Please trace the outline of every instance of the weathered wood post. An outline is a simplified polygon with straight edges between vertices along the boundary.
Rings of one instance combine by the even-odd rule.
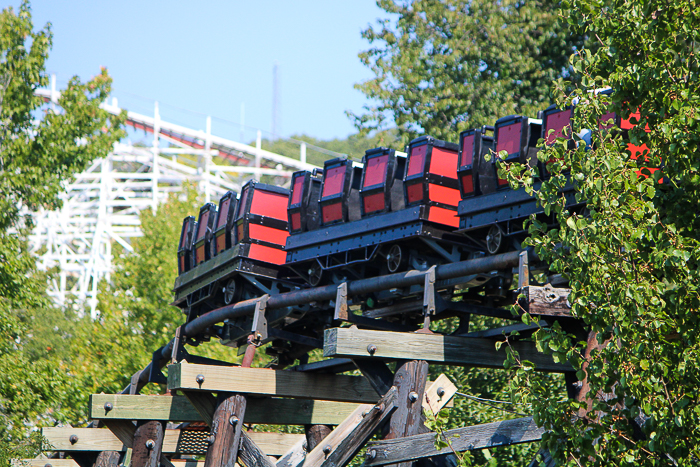
[[[397,409],[391,416],[389,424],[389,431],[384,439],[392,439],[419,434],[425,429],[422,420],[422,404],[428,373],[428,362],[414,360],[405,363],[399,367],[395,373],[393,384],[397,389]],[[410,467],[412,462],[395,464],[389,467]]]
[[[241,432],[246,406],[246,400],[244,396],[221,392],[218,396],[217,406],[213,416],[211,431],[204,467],[229,467],[236,464],[240,442]]]
[[[159,421],[146,421],[138,424],[134,436],[131,467],[159,467],[165,428],[165,422]]]

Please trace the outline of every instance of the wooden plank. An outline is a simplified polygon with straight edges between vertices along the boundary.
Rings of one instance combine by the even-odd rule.
[[[204,467],[204,461],[200,460],[192,459],[171,459],[170,462],[176,467]],[[235,464],[235,467],[238,467],[238,464]]]
[[[370,409],[354,427],[351,431],[341,430],[342,424],[332,432],[326,440],[307,456],[307,461],[304,462],[304,467],[344,467],[356,454],[378,428],[380,428],[395,409],[397,404],[397,389],[393,386],[379,402]],[[337,438],[332,438],[335,432],[339,432]],[[333,439],[336,443],[330,443]]]
[[[132,421],[122,420],[107,420],[103,423],[127,448],[131,448],[133,444],[133,438],[136,430],[136,426]]]
[[[123,451],[127,448],[109,429],[51,427],[42,429],[42,435],[47,439],[42,449],[48,451],[64,451],[68,452],[89,451],[102,451],[106,450]],[[166,430],[163,445],[163,452],[167,454],[204,454],[206,450],[203,440],[210,435],[208,431],[181,430]],[[269,455],[283,455],[298,442],[305,440],[305,436],[301,434],[271,433],[263,432],[252,432],[248,435]],[[73,445],[69,439],[72,434],[78,436],[77,442]],[[191,448],[196,445],[203,446],[203,448]]]
[[[90,399],[90,418],[107,421],[114,420],[162,420],[184,422],[204,421],[185,396],[110,395],[102,394],[93,394]],[[248,398],[244,423],[293,425],[316,424],[336,425],[343,421],[358,405],[353,403],[316,400],[304,400],[273,398]],[[106,412],[104,404],[111,404],[111,409]]]
[[[304,466],[318,466],[324,461],[328,454],[342,442],[360,423],[364,419],[363,414],[370,412],[374,407],[369,404],[364,404],[357,407],[357,409],[351,414],[329,434],[325,437],[324,441],[311,448],[304,461]]]
[[[571,308],[568,299],[571,290],[567,288],[555,288],[548,285],[543,286],[533,286],[523,287],[522,293],[526,296],[524,308],[531,314],[540,316],[571,317]]]
[[[330,328],[324,332],[324,356],[329,357],[369,358],[386,359],[423,359],[431,363],[447,365],[464,365],[482,367],[502,368],[506,357],[505,345],[496,351],[494,339],[453,337],[436,334],[404,333],[363,330],[352,328]],[[534,363],[538,371],[565,372],[574,370],[569,364],[555,363],[551,356],[538,352],[534,342],[519,341],[511,344],[514,350],[518,352],[521,359],[528,360]],[[367,351],[371,344],[372,354]]]
[[[429,409],[434,415],[438,412],[450,402],[457,391],[457,387],[452,382],[446,375],[440,374],[434,382],[429,383],[429,387],[425,390],[423,401],[423,409]]]
[[[226,367],[181,363],[168,366],[168,388],[172,390],[178,389],[200,391],[223,391],[275,396],[364,403],[377,401],[377,394],[367,380],[360,376],[353,376],[296,372],[258,368]]]
[[[71,459],[11,459],[10,462],[11,467],[79,467],[79,464],[75,460]]]
[[[275,465],[256,444],[246,432],[241,432],[241,439],[240,448],[238,453],[240,461],[247,467],[275,467]]]
[[[531,417],[522,418],[455,429],[446,431],[444,435],[451,444],[453,449],[458,452],[537,441],[541,439],[544,430],[537,427]],[[368,456],[365,465],[369,467],[408,461],[428,457],[452,454],[452,450],[449,446],[437,451],[435,447],[435,433],[428,433],[402,438],[370,442],[367,447]]]
[[[299,440],[296,444],[277,460],[276,467],[297,467],[301,465],[304,461],[306,456],[307,449],[307,441],[305,437]]]
[[[218,395],[218,404],[215,410],[211,427],[210,439],[211,443],[207,452],[205,463],[205,467],[221,467],[230,466],[236,463],[238,452],[241,433],[246,406],[246,399],[242,396],[223,392]]]

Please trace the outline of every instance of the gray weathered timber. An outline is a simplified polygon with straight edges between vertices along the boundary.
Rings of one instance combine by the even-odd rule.
[[[444,432],[445,439],[449,441],[454,449],[458,452],[537,441],[541,439],[544,430],[537,427],[531,417],[522,418],[455,429]],[[435,449],[435,433],[430,433],[389,440],[385,440],[368,443],[367,449],[370,456],[365,463],[366,467],[390,464],[428,457],[447,455],[453,453],[449,446],[440,450]]]
[[[568,301],[568,297],[571,291],[569,288],[554,288],[548,285],[543,286],[533,286],[523,287],[521,293],[525,295],[525,308],[531,315],[562,317],[571,317],[571,307]]]
[[[185,396],[118,395],[93,394],[90,399],[89,418],[103,420],[110,428],[113,423],[125,420],[161,420],[181,422],[190,422],[203,421],[201,416]],[[319,424],[336,425],[343,421],[358,405],[353,403],[318,400],[305,400],[274,398],[248,398],[244,423],[292,425]],[[104,409],[107,403],[110,410]]]
[[[150,421],[146,422],[142,422],[137,426],[133,442],[131,467],[159,467],[165,430],[165,423],[160,421]]]
[[[361,330],[354,328],[330,328],[324,332],[324,357],[340,357],[382,359],[421,359],[432,363],[450,365],[462,365],[480,367],[502,368],[506,357],[506,344],[496,351],[494,339],[456,337],[433,334],[405,333]],[[538,352],[534,342],[520,341],[511,344],[513,349],[518,352],[520,359],[534,362],[537,371],[560,372],[568,372],[574,369],[568,364],[555,363],[551,356]]]
[[[306,437],[301,439],[285,453],[280,457],[276,463],[276,467],[298,467],[304,462],[307,451],[307,442]]]
[[[423,412],[422,405],[428,373],[428,364],[424,361],[417,361],[413,360],[405,363],[398,368],[394,376],[393,386],[397,388],[397,408],[391,416],[389,424],[389,431],[384,439],[395,439],[418,434],[423,430],[424,425],[422,419]],[[393,467],[410,467],[411,463],[397,463]]]
[[[349,432],[338,433],[337,444],[331,444],[331,450],[322,458],[318,452],[323,449],[324,442],[308,455],[303,467],[344,467],[355,455],[378,428],[380,428],[395,409],[397,402],[397,389],[393,386],[368,413],[356,424],[349,424],[348,427],[354,425]],[[341,429],[342,425],[329,435],[327,439],[333,437],[335,432]]]
[[[204,467],[230,467],[236,464],[240,441],[241,432],[246,406],[246,398],[240,395],[235,395],[223,392],[218,395],[218,404],[214,412],[210,435],[210,445],[207,451]]]
[[[102,451],[97,457],[94,467],[117,467],[122,453],[115,451]]]
[[[177,390],[216,392],[221,391],[276,396],[364,403],[377,401],[377,394],[367,380],[361,376],[353,376],[297,372],[259,368],[229,367],[179,363],[168,366],[168,389]]]
[[[266,455],[244,431],[241,431],[240,440],[240,446],[238,454],[239,460],[247,467],[275,467],[275,464],[272,463]]]

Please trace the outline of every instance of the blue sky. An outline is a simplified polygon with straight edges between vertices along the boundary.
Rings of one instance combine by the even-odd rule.
[[[366,100],[352,85],[372,77],[371,72],[359,62],[357,54],[370,46],[359,34],[384,14],[371,0],[297,1],[227,1],[188,2],[180,1],[33,0],[32,7],[35,30],[50,20],[54,36],[54,45],[47,64],[48,72],[56,74],[59,88],[74,74],[86,80],[105,65],[114,79],[114,94],[123,108],[152,115],[155,100],[159,101],[161,117],[166,120],[204,130],[206,114],[213,117],[212,129],[215,134],[240,139],[241,104],[245,104],[245,125],[270,132],[272,124],[272,73],[274,62],[279,63],[279,124],[281,135],[304,134],[325,139],[343,137],[355,132],[345,110],[360,111]],[[244,139],[254,140],[254,131],[246,131]]]

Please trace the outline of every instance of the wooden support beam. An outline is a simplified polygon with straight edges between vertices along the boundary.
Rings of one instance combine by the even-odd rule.
[[[137,425],[132,448],[132,456],[131,467],[159,467],[159,462],[161,457],[165,428],[165,423],[161,421],[149,421],[145,422],[141,422]]]
[[[375,406],[361,406],[333,431],[325,440],[306,456],[303,467],[344,467],[355,455],[378,428],[382,426],[390,414],[395,410],[397,402],[397,389],[393,386]]]
[[[250,437],[247,432],[243,431],[240,437],[240,446],[238,454],[240,461],[247,467],[276,467],[265,454]]]
[[[444,432],[445,439],[449,441],[453,449],[458,452],[537,441],[541,439],[544,430],[537,427],[531,417],[522,418],[455,429]],[[435,447],[435,433],[428,433],[402,438],[370,442],[367,447],[368,457],[364,465],[370,467],[409,461],[429,457],[440,456],[452,454],[452,450],[449,446],[439,450]]]
[[[384,359],[421,359],[435,364],[501,368],[506,358],[505,345],[496,351],[493,339],[453,337],[436,334],[404,333],[362,330],[354,328],[330,328],[324,332],[324,356],[329,357],[369,358]],[[566,372],[574,370],[569,364],[555,363],[551,356],[538,352],[534,342],[521,341],[512,343],[512,348],[518,352],[521,359],[533,362],[537,371]]]
[[[201,418],[202,421],[210,427],[212,426],[214,413],[217,406],[216,398],[209,393],[189,391],[182,391],[184,395]]]
[[[298,467],[304,462],[307,450],[307,441],[305,437],[301,439],[277,460],[276,467]]]
[[[388,433],[384,439],[401,438],[418,434],[425,430],[422,418],[423,412],[422,401],[423,401],[428,372],[428,362],[413,360],[405,363],[398,368],[394,376],[394,385],[397,389],[397,409],[391,416]],[[394,467],[410,467],[411,463],[397,463]]]
[[[332,426],[326,425],[308,425],[306,428],[307,451],[311,451],[323,441],[333,430]]]
[[[226,467],[233,466],[237,460],[244,415],[246,407],[246,399],[242,396],[223,392],[218,395],[218,404],[214,413],[209,442],[211,443],[207,452],[204,467]]]
[[[79,465],[74,459],[56,459],[37,458],[33,459],[11,459],[10,462],[11,467],[79,467]]]
[[[365,377],[340,375],[307,373],[259,368],[227,367],[220,367],[209,365],[199,365],[184,363],[177,363],[168,367],[168,386],[169,390],[220,391],[287,397],[353,402],[369,402],[376,401],[377,395]]]
[[[394,375],[383,360],[354,359],[353,362],[363,375],[368,380],[379,396],[385,395],[392,385]]]
[[[543,286],[528,286],[522,288],[521,293],[526,297],[523,301],[522,305],[531,315],[561,317],[571,317],[571,307],[568,301],[568,297],[571,291],[569,288],[555,288],[548,285]]]
[[[423,402],[423,409],[429,409],[434,415],[444,407],[448,405],[457,391],[457,387],[446,375],[442,374],[433,382],[428,384],[428,387],[425,391]]]
[[[97,457],[94,467],[118,467],[121,455],[121,453],[116,451],[102,451]]]
[[[133,445],[133,440],[136,429],[136,427],[134,423],[128,420],[108,420],[103,422],[110,432],[127,448],[131,448]],[[47,428],[41,431],[46,432]],[[90,436],[89,432],[87,436]]]
[[[107,429],[50,427],[42,429],[42,436],[46,439],[42,449],[46,451],[82,452],[91,451],[95,452],[107,450],[124,452],[127,447],[123,442]],[[205,439],[209,437],[209,431],[175,429],[177,430],[165,430],[162,452],[167,454],[196,455],[202,455],[206,453]],[[282,455],[299,442],[305,440],[305,436],[301,434],[271,433],[262,432],[252,432],[248,434],[267,455]],[[76,442],[72,444],[70,439],[72,435],[78,436]],[[133,444],[133,436],[129,443]]]
[[[110,395],[95,394],[90,397],[89,418],[101,420],[111,427],[113,422],[128,420],[160,420],[184,422],[203,421],[202,418],[185,396]],[[311,424],[319,424],[336,425],[343,421],[358,405],[353,403],[316,400],[304,400],[273,398],[252,398],[248,397],[244,422],[255,424],[302,425]]]

